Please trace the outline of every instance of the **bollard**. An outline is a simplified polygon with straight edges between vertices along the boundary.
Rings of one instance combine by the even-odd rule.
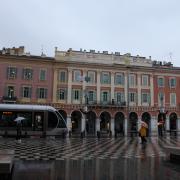
[[[83,138],[83,132],[81,132],[81,138]]]
[[[117,138],[117,131],[115,131],[115,138]]]
[[[73,136],[72,135],[72,132],[70,130],[69,132],[69,137]]]
[[[110,129],[109,134],[110,139],[112,136],[112,131]]]
[[[97,131],[97,137],[100,138],[100,133],[101,132]]]

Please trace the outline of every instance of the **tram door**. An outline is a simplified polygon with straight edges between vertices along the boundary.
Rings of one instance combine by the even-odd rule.
[[[34,115],[34,131],[43,131],[43,127],[44,117],[44,112],[35,112]]]

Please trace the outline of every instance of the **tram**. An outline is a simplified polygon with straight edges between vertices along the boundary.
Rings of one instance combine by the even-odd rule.
[[[68,131],[65,121],[61,114],[54,108],[50,106],[40,105],[35,105],[15,104],[0,104],[0,135],[11,136],[16,135],[17,120],[16,122],[17,117],[21,117],[22,129],[22,137],[23,135],[30,136],[42,136],[42,137],[47,135],[56,136],[66,136],[66,135]]]

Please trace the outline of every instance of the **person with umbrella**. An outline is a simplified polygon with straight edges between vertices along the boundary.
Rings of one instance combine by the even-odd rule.
[[[22,117],[18,117],[13,121],[16,121],[17,125],[16,123],[17,131],[16,141],[17,139],[20,143],[21,141],[22,127],[22,122],[20,122],[26,118]]]
[[[139,131],[139,135],[141,138],[141,143],[143,144],[147,142],[146,138],[147,134],[147,132],[148,124],[146,122],[142,121],[141,124],[140,130]]]

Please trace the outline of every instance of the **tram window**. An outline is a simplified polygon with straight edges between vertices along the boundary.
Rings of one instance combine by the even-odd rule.
[[[0,114],[0,127],[16,127],[16,122],[14,120],[18,117],[23,117],[26,119],[22,121],[22,127],[32,127],[32,113],[30,112],[19,112],[13,111],[9,112],[1,111]]]
[[[24,117],[25,118],[22,122],[22,127],[28,128],[32,128],[32,113],[30,112],[18,112],[17,117],[19,116],[20,117]]]
[[[35,128],[35,131],[42,131],[43,129],[43,125],[44,113],[42,112],[36,112],[35,115],[35,120],[34,124]]]
[[[56,127],[58,123],[57,115],[56,114],[52,112],[48,112],[48,128],[56,128]]]
[[[58,128],[66,128],[66,126],[65,119],[64,121],[62,117],[57,111],[56,113],[59,118],[59,121]]]
[[[17,116],[16,112],[5,112],[1,111],[0,114],[1,114],[0,117],[1,115],[0,122],[0,127],[16,127],[16,122],[14,121]]]

